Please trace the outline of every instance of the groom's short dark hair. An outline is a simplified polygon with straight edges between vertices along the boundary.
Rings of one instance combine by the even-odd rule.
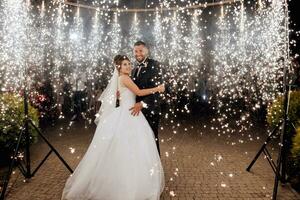
[[[138,41],[134,43],[134,46],[138,46],[142,45],[146,47],[147,47],[146,43],[142,41]]]

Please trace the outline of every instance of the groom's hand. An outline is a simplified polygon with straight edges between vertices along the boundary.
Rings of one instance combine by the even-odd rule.
[[[138,116],[143,107],[142,103],[140,102],[136,103],[135,104],[131,109],[130,107],[131,115],[136,116]]]

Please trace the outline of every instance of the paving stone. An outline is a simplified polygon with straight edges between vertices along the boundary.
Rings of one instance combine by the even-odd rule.
[[[161,197],[162,200],[196,200],[200,199],[209,200],[264,200],[271,199],[273,186],[274,176],[273,172],[265,159],[261,157],[259,159],[253,167],[250,173],[245,170],[248,165],[263,142],[263,138],[262,133],[256,133],[256,130],[252,130],[251,134],[258,134],[261,139],[257,140],[247,140],[248,132],[241,135],[237,134],[230,137],[223,135],[219,136],[213,130],[201,128],[203,124],[195,122],[190,122],[177,128],[177,134],[173,133],[170,125],[165,122],[161,122],[164,129],[160,131],[161,147],[162,156],[161,157],[165,172],[166,187]],[[8,190],[7,200],[59,200],[66,180],[70,174],[56,156],[53,153],[32,179],[25,183],[23,182],[23,178],[18,171],[13,175],[11,180],[12,186]],[[77,122],[68,129],[67,124],[62,122],[55,127],[45,129],[45,135],[57,149],[74,170],[77,165],[84,154],[92,138],[95,128],[94,124],[85,129],[83,123]],[[33,145],[31,149],[32,154],[33,166],[37,164],[49,150],[46,144],[40,139],[38,143]],[[279,186],[278,200],[293,200],[300,199],[298,194],[292,190],[289,186],[283,187]],[[195,127],[184,132],[184,127]],[[276,156],[276,148],[270,152]],[[69,148],[74,148],[76,152],[72,153]],[[245,141],[239,144],[240,139]]]

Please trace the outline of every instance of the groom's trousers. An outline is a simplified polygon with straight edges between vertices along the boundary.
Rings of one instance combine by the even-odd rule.
[[[156,114],[153,115],[153,114],[145,112],[143,112],[144,115],[150,126],[154,133],[156,144],[159,155],[160,155],[159,139],[158,134],[159,127],[160,115]]]

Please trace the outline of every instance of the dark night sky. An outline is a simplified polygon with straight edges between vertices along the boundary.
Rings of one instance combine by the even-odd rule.
[[[289,1],[290,19],[290,28],[296,31],[300,31],[300,18],[299,14],[300,10],[300,4],[299,0],[291,0]],[[300,54],[300,35],[297,36],[295,32],[292,32],[290,36],[291,39],[295,39],[297,41],[297,45],[296,47],[292,47],[292,54],[296,53],[299,54]],[[299,58],[298,59],[299,61]]]

